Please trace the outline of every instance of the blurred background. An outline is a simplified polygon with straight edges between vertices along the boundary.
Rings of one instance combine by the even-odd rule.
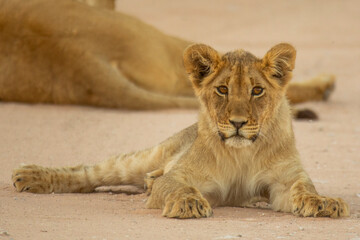
[[[298,50],[297,60],[294,79],[311,77],[322,71],[327,72],[339,73],[341,77],[350,77],[360,73],[360,69],[355,66],[350,70],[343,67],[349,67],[349,61],[355,62],[360,60],[360,12],[358,6],[358,1],[342,1],[302,0],[288,1],[276,0],[272,1],[258,0],[251,1],[237,0],[220,1],[210,0],[190,1],[192,0],[176,1],[156,0],[152,1],[132,0],[118,0],[116,4],[116,10],[132,14],[167,33],[178,36],[192,41],[206,43],[221,51],[228,51],[240,48],[250,51],[258,56],[262,56],[272,46],[280,42],[288,42],[293,44]]]

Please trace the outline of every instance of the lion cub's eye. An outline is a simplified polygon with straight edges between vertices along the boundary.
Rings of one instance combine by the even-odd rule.
[[[254,87],[252,90],[252,95],[254,96],[258,96],[262,94],[264,89],[260,87]]]
[[[225,86],[221,86],[217,87],[217,92],[222,95],[224,95],[228,94],[228,88]]]

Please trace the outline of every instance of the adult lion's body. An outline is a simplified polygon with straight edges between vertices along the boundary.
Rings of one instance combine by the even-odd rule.
[[[80,3],[69,1],[36,0],[26,1],[15,0],[13,1],[1,0],[0,7],[0,99],[7,101],[38,102],[69,104],[78,104],[135,109],[149,109],[171,107],[195,107],[197,104],[182,64],[182,52],[190,43],[167,35],[135,18],[113,11],[94,8]]]
[[[30,0],[26,1],[16,0],[0,0],[0,100],[8,101],[56,103],[65,104],[77,104],[134,109],[150,109],[176,107],[197,107],[198,105],[183,67],[182,58],[183,51],[191,42],[167,35],[133,17],[117,12],[104,9],[97,9],[78,2],[67,0]],[[290,85],[288,96],[293,103],[326,98],[334,83],[332,77],[327,76],[306,82]],[[80,0],[94,4],[98,2],[106,6],[111,5],[111,1],[102,1]]]
[[[253,201],[268,201],[274,210],[293,213],[302,216],[322,216],[337,217],[349,215],[348,205],[341,199],[319,196],[312,182],[302,167],[296,147],[292,128],[290,108],[285,94],[295,62],[296,51],[290,44],[279,44],[268,51],[264,58],[260,59],[247,52],[240,50],[221,55],[209,46],[198,44],[186,48],[184,55],[184,63],[201,106],[198,123],[184,130],[153,148],[133,153],[121,155],[93,166],[81,166],[70,168],[46,168],[34,165],[23,166],[13,171],[13,182],[17,190],[38,193],[63,192],[93,192],[96,187],[107,185],[131,184],[141,187],[146,183],[150,196],[146,205],[150,208],[163,208],[163,216],[183,218],[206,217],[212,215],[212,206],[243,206]]]

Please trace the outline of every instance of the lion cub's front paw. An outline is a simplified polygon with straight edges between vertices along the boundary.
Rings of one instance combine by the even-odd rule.
[[[162,215],[166,217],[175,218],[193,218],[210,217],[212,214],[212,210],[210,205],[206,199],[202,197],[200,193],[184,193],[182,194],[177,192],[175,193],[169,194],[165,201],[165,206]]]
[[[323,197],[318,195],[311,194],[300,196],[294,199],[293,206],[293,214],[306,217],[327,217],[336,218],[345,216],[349,216],[349,208],[347,204],[340,198],[335,198]]]
[[[49,176],[49,174],[47,170],[39,166],[33,165],[25,165],[13,170],[12,178],[13,184],[17,191],[21,192],[25,191],[35,193],[51,193],[51,186]]]

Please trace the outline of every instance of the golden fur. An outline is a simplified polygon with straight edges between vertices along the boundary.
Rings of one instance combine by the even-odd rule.
[[[152,109],[182,107],[197,107],[198,104],[183,66],[182,53],[191,42],[167,35],[131,16],[106,9],[115,7],[113,0],[26,0],[0,0],[0,100],[34,103],[76,104],[133,109]],[[288,95],[290,102],[295,103],[313,100],[322,100],[328,96],[334,85],[334,76],[325,75],[306,82],[290,84]],[[84,2],[102,9],[90,7],[79,2]]]
[[[244,206],[253,201],[267,201],[275,211],[291,212],[300,216],[315,216],[340,217],[349,215],[349,207],[341,198],[332,198],[319,195],[309,177],[302,167],[295,144],[289,104],[285,94],[294,68],[296,51],[291,45],[284,43],[275,46],[267,52],[264,58],[260,59],[245,51],[239,50],[222,55],[209,46],[198,44],[188,47],[184,53],[184,64],[201,105],[198,123],[184,130],[153,148],[133,153],[121,155],[93,166],[83,166],[63,168],[46,168],[34,165],[24,166],[14,170],[12,179],[17,190],[36,193],[67,192],[92,192],[97,187],[107,185],[132,184],[141,187],[146,184],[150,195],[146,207],[163,209],[163,215],[167,217],[184,218],[208,217],[212,215],[212,206]]]
[[[93,7],[107,9],[114,10],[115,8],[115,0],[76,0],[74,1],[82,2],[88,5]]]

